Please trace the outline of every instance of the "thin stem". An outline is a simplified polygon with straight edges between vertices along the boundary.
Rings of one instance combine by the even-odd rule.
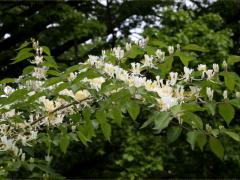
[[[37,119],[30,124],[31,125],[33,125],[40,121],[46,117],[50,114],[52,114],[58,111],[66,108],[76,104],[80,103],[89,99],[91,98],[87,98],[85,99],[84,99],[80,101],[76,101],[66,105],[62,106],[59,107],[48,113],[48,115],[45,115]]]

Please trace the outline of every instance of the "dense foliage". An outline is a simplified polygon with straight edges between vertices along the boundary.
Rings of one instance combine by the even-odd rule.
[[[239,89],[239,57],[231,54],[239,55],[239,16],[240,4],[238,0],[216,1],[200,0],[178,1],[153,0],[143,1],[102,0],[80,1],[71,1],[58,0],[54,1],[7,1],[0,2],[0,86],[1,136],[6,145],[10,139],[8,148],[18,151],[17,157],[1,143],[0,162],[0,177],[17,178],[58,176],[70,178],[120,178],[124,179],[144,177],[149,178],[234,178],[238,177],[240,165],[240,145],[236,142],[240,133],[239,126],[239,101],[237,97]],[[171,86],[173,101],[168,101],[174,104],[175,97],[178,106],[182,105],[180,111],[189,111],[199,117],[203,123],[203,131],[207,130],[208,125],[220,135],[214,134],[224,148],[224,155],[222,159],[212,153],[210,143],[211,132],[206,132],[207,142],[202,150],[199,145],[198,138],[189,138],[194,130],[200,131],[187,122],[180,123],[179,119],[175,117],[173,107],[166,109],[172,119],[166,128],[159,130],[153,115],[165,106],[155,99],[162,99],[156,91],[152,91],[154,84],[148,87],[150,80],[155,83],[159,75],[165,85]],[[128,74],[129,80],[134,76],[146,79],[147,87],[136,88],[130,83],[116,79],[115,70],[113,77],[109,77],[101,68],[97,70],[88,63],[94,58],[124,69]],[[96,118],[98,109],[105,111],[107,122],[105,126],[111,131],[110,141],[106,139],[102,126]],[[57,124],[48,124],[45,120],[54,113],[46,112],[45,105],[49,104],[53,108],[67,104],[71,107],[57,110],[52,118]],[[139,107],[139,113],[135,120],[132,119],[128,101]],[[194,69],[190,81],[184,81],[184,66]],[[192,86],[201,88],[198,99],[190,98]],[[100,77],[101,89],[93,88],[93,83],[85,80]],[[76,101],[77,92],[90,96],[86,103]],[[119,103],[111,104],[113,94],[109,93],[125,93],[123,100],[113,99]],[[86,116],[89,112],[94,131],[87,131]],[[32,37],[37,38],[43,45],[47,45],[51,51],[46,46],[32,45],[31,41],[23,43]],[[210,80],[206,79],[213,68],[213,64],[218,64],[220,72],[212,71],[214,77]],[[142,37],[147,39],[125,46],[129,39]],[[183,99],[179,99],[177,93],[177,84],[184,88]],[[178,72],[176,85],[165,84],[177,75],[169,72]],[[235,109],[222,107],[220,102],[229,103]],[[226,120],[225,109],[227,113],[234,114],[234,118]],[[174,52],[171,56],[168,51],[169,45],[174,45]],[[66,139],[66,153],[62,150],[64,138]],[[144,59],[153,59],[146,68]],[[38,119],[40,121],[30,127],[28,123]],[[176,141],[171,140],[171,134],[178,137]],[[221,130],[229,130],[234,133],[227,134]],[[213,101],[209,102],[211,95],[213,89]],[[51,159],[51,162],[47,163],[45,156]],[[123,55],[122,60],[116,59]],[[148,126],[141,128],[144,123]],[[16,145],[15,150],[11,142]],[[120,87],[127,91],[122,92]]]
[[[1,146],[3,162],[1,161],[2,168],[1,173],[8,178],[12,171],[15,177],[27,176],[29,172],[29,177],[50,176],[58,174],[53,169],[55,161],[62,153],[71,155],[77,149],[71,148],[71,144],[77,144],[81,143],[86,146],[90,143],[95,143],[95,137],[103,135],[107,141],[111,142],[111,135],[115,133],[116,128],[123,128],[125,121],[130,122],[132,128],[126,131],[131,134],[134,127],[136,131],[147,128],[151,133],[160,136],[164,135],[168,143],[173,143],[181,136],[185,136],[193,151],[197,146],[202,152],[209,149],[220,159],[224,160],[224,149],[221,139],[227,136],[239,142],[240,138],[233,128],[238,127],[234,119],[236,110],[240,108],[240,94],[238,90],[240,85],[240,78],[236,73],[229,71],[229,65],[240,61],[239,56],[230,56],[221,66],[214,64],[209,68],[203,64],[199,64],[194,70],[188,67],[190,62],[195,60],[199,54],[203,54],[208,51],[192,43],[183,47],[179,45],[160,50],[155,47],[147,45],[146,40],[133,44],[127,43],[125,48],[117,47],[107,51],[102,51],[101,57],[90,55],[87,61],[68,68],[62,72],[58,70],[58,64],[51,58],[50,50],[46,47],[41,47],[33,40],[31,47],[29,42],[25,42],[19,49],[18,55],[12,63],[16,63],[28,59],[31,65],[24,69],[22,75],[15,79],[7,78],[1,80]],[[127,162],[131,162],[135,157],[143,153],[134,136],[129,137],[121,160],[116,161],[116,165],[126,168]],[[152,159],[153,155],[145,156],[143,163],[151,161],[151,171],[156,173],[163,170],[162,159]],[[121,176],[125,177],[129,175],[133,177],[140,175],[136,166],[133,170],[129,169],[127,173],[122,172]],[[183,70],[176,68],[177,72],[170,71],[174,69],[174,63],[178,58],[182,62]],[[150,152],[162,153],[154,150],[148,145]],[[138,140],[143,142],[148,139],[142,137]],[[143,164],[138,168],[149,168]],[[137,149],[127,146],[128,142]],[[60,177],[62,172],[58,172]]]

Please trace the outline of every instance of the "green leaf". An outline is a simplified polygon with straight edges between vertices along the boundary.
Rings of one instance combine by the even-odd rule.
[[[160,48],[167,48],[167,44],[165,44],[165,43],[160,41],[156,39],[151,39],[153,40],[149,40],[149,44],[155,46],[159,47]]]
[[[232,65],[238,62],[240,62],[240,56],[232,55],[230,55],[227,60],[227,64]]]
[[[65,83],[62,83],[55,88],[53,92],[56,93],[58,93],[63,90],[68,88],[69,87],[69,83],[67,82],[63,82]]]
[[[43,48],[43,52],[47,54],[49,56],[51,56],[50,49],[46,46],[40,46]]]
[[[96,118],[97,120],[100,124],[103,123],[107,122],[106,115],[105,111],[101,109],[100,109],[96,111]]]
[[[26,41],[25,42],[21,44],[19,48],[16,50],[20,50],[26,47],[31,43]]]
[[[112,108],[110,111],[114,121],[118,126],[121,126],[122,120],[122,116],[121,107],[119,107],[120,105],[117,106],[117,105],[113,107]]]
[[[85,120],[90,120],[91,114],[91,109],[89,108],[85,108],[82,112],[84,119]]]
[[[196,142],[197,142],[197,138],[199,134],[199,132],[197,131],[190,131],[192,132],[188,132],[187,135],[187,142],[191,145],[191,149],[194,150]]]
[[[185,46],[184,45],[183,50],[186,50],[198,51],[202,52],[208,52],[208,50],[201,47],[195,44],[190,44]]]
[[[137,120],[136,119],[140,112],[140,106],[134,101],[131,100],[127,102],[126,105],[127,110],[133,120]]]
[[[111,133],[111,127],[109,123],[102,123],[101,126],[103,133],[105,137],[108,141],[110,141]]]
[[[49,78],[49,79],[45,81],[44,85],[45,87],[50,86],[59,82],[63,81],[62,77],[51,77],[53,78]]]
[[[172,68],[173,58],[172,56],[168,56],[164,62],[164,63],[158,65],[158,67],[161,73],[161,77],[163,78],[170,72]]]
[[[193,149],[194,151],[195,145],[199,145],[198,146],[202,152],[203,150],[203,149],[207,141],[207,139],[206,135],[202,133],[199,131],[190,131],[192,132],[188,132],[187,135],[187,142],[191,145],[192,151]]]
[[[168,143],[172,143],[177,140],[180,136],[182,131],[182,128],[178,126],[174,126],[169,128],[168,127],[167,136],[167,141]]]
[[[39,92],[29,97],[28,102],[29,104],[33,102],[43,96],[46,96],[46,93],[44,92]]]
[[[67,148],[68,148],[70,142],[69,137],[67,133],[64,133],[60,138],[60,142],[59,143],[61,151],[65,154],[67,152]]]
[[[182,110],[194,112],[197,111],[203,111],[204,109],[197,104],[195,103],[185,103],[183,104],[182,105]]]
[[[232,105],[228,103],[220,103],[218,106],[218,111],[219,113],[223,118],[227,124],[228,126],[232,120],[233,119],[235,115],[235,111]]]
[[[195,59],[195,57],[189,54],[189,53],[177,51],[177,52],[174,53],[175,56],[178,56],[184,65],[184,66],[188,66],[189,62]]]
[[[33,71],[35,66],[27,66],[27,67],[23,69],[23,71],[22,75],[28,74],[32,72]]]
[[[145,48],[144,48],[147,54],[150,55],[155,55],[155,53],[157,49],[157,48],[150,46],[145,46]]]
[[[86,146],[87,146],[88,138],[86,137],[85,136],[81,131],[77,131],[77,134],[81,142]]]
[[[209,143],[211,151],[220,159],[222,160],[224,156],[224,149],[220,141],[217,139],[213,137],[210,137]]]
[[[9,104],[14,102],[15,101],[19,100],[23,100],[26,96],[28,92],[28,90],[24,89],[19,89],[17,90],[16,90],[6,99],[6,103]]]
[[[11,64],[14,64],[22,61],[32,57],[34,56],[34,54],[30,52],[24,52],[23,54],[23,52],[17,55],[17,56]]]
[[[17,80],[14,78],[5,78],[1,80],[0,83],[0,84],[4,84],[11,83],[15,82]]]
[[[58,68],[58,66],[56,62],[52,56],[44,56],[44,59],[47,61],[43,62],[43,64],[41,65],[49,67]]]
[[[87,122],[86,123],[84,127],[85,131],[84,132],[85,135],[88,139],[89,141],[94,135],[95,137],[95,134],[93,124],[91,120],[89,119],[85,121]]]
[[[157,112],[154,116],[154,125],[155,123],[154,129],[158,130],[158,132],[161,132],[164,128],[168,127],[169,124],[173,117],[171,116],[169,112]]]
[[[228,102],[237,108],[240,109],[240,98],[236,98],[238,99],[232,99]]]
[[[64,73],[68,75],[70,73],[81,69],[82,66],[79,64],[75,65],[74,65],[66,69],[66,71]]]
[[[204,106],[207,110],[210,115],[214,116],[216,112],[216,103],[214,102],[209,102],[204,105]]]
[[[198,129],[203,129],[203,124],[201,118],[195,114],[190,112],[185,112],[182,117],[183,121],[184,122],[185,122],[191,126],[192,126]]]
[[[207,136],[205,134],[201,133],[199,133],[197,137],[197,144],[201,151],[203,151],[203,149],[207,142]]]
[[[240,142],[240,138],[239,134],[236,133],[228,130],[223,130],[222,132],[224,133],[236,141]]]
[[[100,109],[101,110],[97,110],[96,113],[96,118],[98,122],[99,122],[103,133],[105,137],[108,141],[110,141],[111,131],[111,127],[109,123],[107,121],[106,114],[104,110]]]
[[[236,75],[232,72],[221,72],[220,75],[223,76],[224,76],[224,82],[227,88],[232,91],[233,90],[234,90],[236,82],[236,77],[235,79]]]
[[[141,129],[142,129],[148,126],[155,121],[154,120],[153,116],[152,115],[149,119],[148,117],[148,120],[144,122],[140,128]]]
[[[48,70],[47,73],[49,75],[57,76],[61,76],[62,75],[61,72],[54,70]]]
[[[144,53],[144,51],[139,47],[135,45],[133,45],[127,56],[129,58],[135,59],[133,58],[135,58],[139,55],[143,55]]]

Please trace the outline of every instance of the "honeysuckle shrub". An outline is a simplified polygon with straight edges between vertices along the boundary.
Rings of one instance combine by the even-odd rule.
[[[95,137],[103,135],[107,141],[111,142],[111,137],[116,126],[120,132],[124,121],[132,121],[132,127],[139,131],[148,129],[154,134],[159,135],[166,134],[165,139],[170,143],[176,142],[180,136],[185,137],[185,141],[190,144],[189,148],[193,150],[198,148],[202,151],[212,151],[214,155],[224,161],[224,147],[222,143],[222,138],[228,137],[239,143],[238,124],[235,120],[236,112],[240,107],[240,78],[236,73],[231,71],[231,65],[240,61],[239,56],[230,56],[221,64],[213,64],[210,68],[203,64],[199,64],[195,67],[190,67],[191,63],[197,59],[200,53],[202,57],[207,50],[194,44],[184,46],[176,45],[161,49],[149,46],[145,40],[135,43],[127,43],[125,47],[116,47],[110,50],[103,50],[101,56],[90,55],[86,62],[77,64],[63,71],[54,60],[48,47],[39,45],[37,41],[23,43],[13,63],[28,61],[31,65],[25,68],[22,75],[16,78],[5,78],[0,81],[1,90],[0,105],[1,103],[0,116],[1,121],[0,128],[1,167],[0,174],[4,177],[47,177],[52,176],[61,178],[61,174],[56,173],[51,167],[61,155],[74,153],[74,148],[70,148],[71,144],[77,143],[87,146],[95,141]],[[126,155],[116,163],[120,166],[126,167],[132,158],[129,154],[133,149],[125,147]],[[155,171],[160,171],[164,168],[161,164],[161,158],[155,159],[156,163]],[[145,157],[147,161],[154,161],[150,155]],[[130,167],[127,172],[132,172],[132,177],[136,177]],[[127,176],[126,172],[122,172],[122,176]],[[139,171],[144,171],[139,164]],[[129,142],[133,143],[133,139],[129,138]],[[180,61],[181,65],[175,64]],[[136,152],[136,156],[140,155]]]

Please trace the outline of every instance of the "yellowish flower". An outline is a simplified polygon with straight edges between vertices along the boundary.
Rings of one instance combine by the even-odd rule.
[[[91,94],[90,95],[89,91],[85,90],[80,90],[75,93],[75,97],[74,97],[77,101],[81,101],[88,98]]]

